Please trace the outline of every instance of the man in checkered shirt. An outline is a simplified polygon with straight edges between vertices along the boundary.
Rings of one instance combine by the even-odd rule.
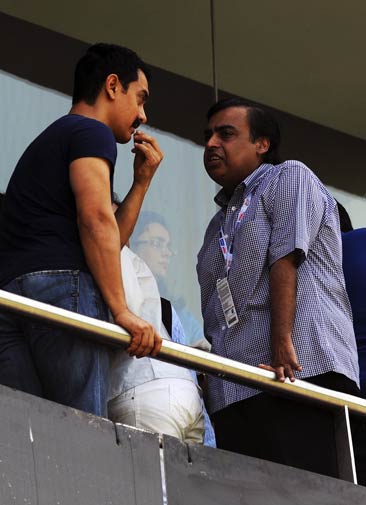
[[[349,302],[345,289],[342,267],[341,240],[336,202],[312,171],[299,161],[279,162],[277,150],[280,142],[279,126],[269,113],[240,99],[229,99],[216,103],[208,112],[208,125],[205,135],[204,165],[209,176],[222,187],[215,199],[220,208],[209,224],[198,258],[197,272],[201,288],[202,308],[206,336],[212,344],[212,352],[248,364],[274,370],[279,381],[301,379],[336,390],[358,395],[359,370]],[[214,377],[209,377],[208,389],[210,411],[215,425],[218,447],[229,450],[337,477],[333,414],[314,406],[281,398]]]

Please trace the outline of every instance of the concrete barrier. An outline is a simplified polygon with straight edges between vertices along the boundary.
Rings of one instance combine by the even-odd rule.
[[[195,445],[186,445],[171,437],[162,436],[162,450],[158,435],[131,428],[45,400],[0,385],[0,505],[163,505],[162,480],[166,483],[168,505],[261,505],[266,502],[272,505],[327,505],[360,505],[366,502],[366,489],[346,482],[240,455]],[[162,454],[164,458],[165,478],[161,473],[161,458]]]

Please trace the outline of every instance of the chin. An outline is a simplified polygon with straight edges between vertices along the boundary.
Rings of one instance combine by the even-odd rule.
[[[167,274],[167,269],[165,269],[159,268],[154,274],[157,278],[164,279],[166,278]]]
[[[217,174],[207,171],[207,173],[211,180],[212,180],[217,184],[220,186],[222,186],[222,178]]]
[[[115,136],[116,140],[117,143],[124,144],[128,143],[131,139],[132,135],[130,132],[126,132],[128,133],[120,134],[117,136]]]

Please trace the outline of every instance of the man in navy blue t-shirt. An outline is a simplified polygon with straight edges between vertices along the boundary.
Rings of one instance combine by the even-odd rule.
[[[8,186],[0,219],[0,288],[24,296],[103,320],[108,320],[108,308],[117,324],[126,329],[132,337],[128,352],[139,357],[160,352],[161,340],[152,326],[131,313],[126,306],[120,267],[120,249],[127,242],[136,222],[143,200],[152,178],[162,158],[162,154],[155,139],[137,129],[140,124],[147,122],[144,107],[148,95],[148,70],[142,61],[133,51],[116,45],[96,44],[79,60],[75,72],[73,103],[70,113],[54,122],[33,141],[19,160]],[[109,367],[108,350],[101,345],[86,341],[68,332],[25,320],[6,313],[0,313],[0,383],[99,415],[105,415]],[[134,134],[134,179],[131,189],[114,216],[112,209],[113,173],[117,154],[116,142],[127,143]]]

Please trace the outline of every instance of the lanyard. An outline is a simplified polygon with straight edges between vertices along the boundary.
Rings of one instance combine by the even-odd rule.
[[[219,233],[219,245],[223,255],[225,261],[226,273],[227,275],[231,267],[233,256],[233,247],[234,237],[237,230],[240,225],[251,202],[252,194],[250,193],[244,200],[244,202],[241,207],[234,226],[234,231],[232,241],[229,248],[228,247],[225,234],[224,233],[222,225],[221,225]]]

